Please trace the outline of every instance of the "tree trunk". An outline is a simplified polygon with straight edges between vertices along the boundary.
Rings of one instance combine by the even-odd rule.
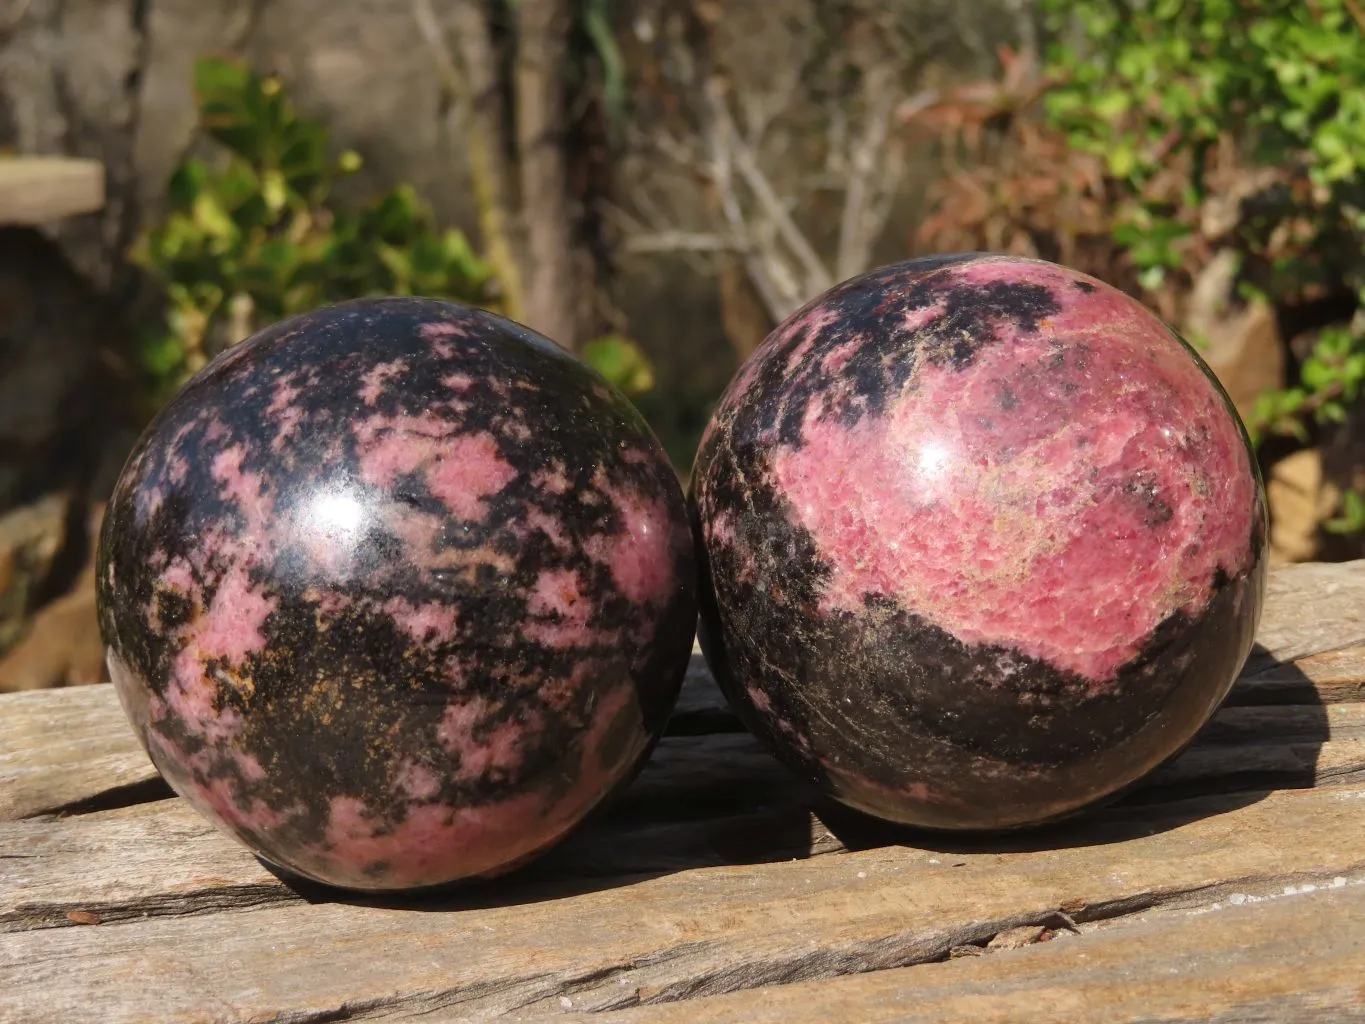
[[[508,186],[513,180],[513,169],[509,161],[505,127],[507,120],[496,46],[479,0],[464,0],[455,8],[455,26],[462,76],[452,61],[449,70],[460,78],[451,87],[469,97],[471,108],[465,141],[485,252],[502,289],[503,312],[514,320],[524,320],[528,314],[515,230],[515,198]],[[440,47],[439,35],[428,31],[428,36]]]
[[[573,213],[568,193],[568,169],[566,151],[566,78],[571,18],[569,0],[518,0],[514,7],[517,47],[515,79],[517,137],[523,216],[527,243],[524,317],[527,324],[573,351],[588,339],[580,337],[574,251]]]
[[[732,263],[724,267],[718,276],[718,281],[722,326],[728,341],[742,364],[760,346],[775,325],[756,291],[749,275],[741,263]]]

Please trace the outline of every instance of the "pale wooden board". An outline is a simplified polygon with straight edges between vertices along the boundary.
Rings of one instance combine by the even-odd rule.
[[[162,797],[168,793],[126,721],[110,683],[91,686],[0,695],[0,821],[46,814],[102,807]],[[730,731],[743,738],[739,745],[757,750],[726,706],[698,653],[687,672],[682,695],[669,727],[670,734],[679,736],[679,750],[691,748],[681,737]],[[787,779],[776,765],[770,765],[766,777]]]
[[[161,798],[170,795],[126,724],[110,686],[106,685],[6,696],[0,703],[0,821],[51,813],[96,809]],[[1168,799],[1238,788],[1287,788],[1355,781],[1365,776],[1365,704],[1301,704],[1258,707],[1233,706],[1222,709],[1188,751],[1152,776],[1131,799]],[[622,808],[656,805],[663,800],[676,810],[702,803],[711,814],[803,799],[791,777],[748,733],[665,736],[637,783],[620,799]]]
[[[1327,886],[1242,904],[1219,903],[1190,910],[1142,915],[1078,935],[1060,930],[1050,941],[971,958],[810,983],[757,989],[719,997],[596,1015],[566,1014],[564,1024],[819,1024],[837,1020],[874,1024],[927,1024],[954,1021],[994,1024],[1023,1021],[1033,1024],[1115,1024],[1120,1021],[1217,1022],[1344,1022],[1365,1020],[1365,885],[1347,883]],[[1323,926],[1328,922],[1354,923],[1346,929]]]
[[[99,211],[105,204],[105,170],[100,161],[61,157],[19,156],[0,158],[0,225],[37,225],[65,217]]]
[[[1269,659],[1259,653],[1253,656],[1228,699],[1229,704],[1341,703],[1365,701],[1365,646],[1355,646],[1282,662]]]
[[[141,897],[150,915],[91,927],[40,927],[0,935],[0,1020],[319,1020],[347,1015],[405,1019],[439,1011],[448,1019],[482,1020],[501,1014],[612,1009],[922,963],[1023,924],[1057,922],[1059,909],[1079,923],[1283,892],[1286,886],[1365,883],[1365,786],[1277,793],[1229,810],[1226,796],[1197,807],[1146,807],[1108,814],[1065,844],[985,846],[972,853],[897,845],[808,859],[700,869],[650,877],[560,881],[560,891],[508,884],[405,905],[310,894],[313,902],[261,900],[259,868],[211,851],[202,832],[162,828],[154,848],[137,852],[114,837],[69,878],[67,893],[118,893],[120,887],[173,888],[201,865],[199,906],[178,914],[152,896]],[[8,904],[28,902],[32,865],[11,860]],[[1360,927],[1346,919],[1323,918],[1323,928]]]
[[[1265,612],[1257,634],[1257,641],[1273,659],[1288,661],[1365,644],[1365,560],[1337,564],[1321,563],[1289,566],[1271,572]],[[1257,668],[1257,659],[1253,658],[1252,669]]]
[[[547,859],[518,876],[517,884],[592,880],[788,858],[806,858],[861,847],[916,839],[822,808],[838,834],[807,809],[807,795],[748,735],[668,738],[625,799]],[[179,800],[166,799],[99,813],[0,824],[0,864],[9,864],[20,895],[8,906],[0,895],[0,932],[69,925],[66,913],[85,911],[111,922],[146,915],[197,913],[250,902],[290,902],[299,896]],[[1258,798],[1268,779],[1305,786],[1365,785],[1365,743],[1359,738],[1365,707],[1346,706],[1330,709],[1346,736],[1320,745],[1295,741],[1293,716],[1283,728],[1289,742],[1279,742],[1280,725],[1273,717],[1257,714],[1254,731],[1243,721],[1226,730],[1210,730],[1215,742],[1196,747],[1122,803],[1030,838],[951,840],[956,848],[1050,845],[1129,834],[1131,822],[1187,816],[1209,806],[1230,810]],[[88,864],[116,865],[109,875],[89,871]],[[1213,795],[1215,802],[1189,802],[1195,794]]]
[[[123,714],[110,684],[0,695],[0,821],[49,812],[158,780],[158,775],[143,752]]]

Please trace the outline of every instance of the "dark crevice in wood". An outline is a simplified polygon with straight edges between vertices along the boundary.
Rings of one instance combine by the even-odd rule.
[[[903,934],[841,945],[780,953],[763,962],[750,961],[721,969],[700,967],[697,975],[654,987],[643,968],[690,958],[711,959],[710,943],[690,943],[643,958],[572,976],[538,974],[499,986],[462,987],[349,1005],[311,1015],[284,1015],[274,1020],[318,1024],[326,1021],[376,1019],[388,1016],[431,1013],[461,1007],[477,1012],[476,1002],[496,995],[498,1012],[567,1010],[595,1013],[703,998],[735,992],[941,962],[951,958],[952,951],[969,945],[984,950],[996,937],[1016,929],[1037,926],[1057,936],[1081,924],[1114,928],[1139,914],[1209,907],[1237,892],[1256,900],[1277,895],[1286,886],[1330,884],[1339,874],[1304,873],[1240,879],[1218,885],[1151,893],[1064,910],[1047,908],[925,935]]]
[[[1301,705],[1347,704],[1365,701],[1365,681],[1352,681],[1315,684],[1291,665],[1279,665],[1262,675],[1253,677],[1234,687],[1224,703],[1224,708],[1260,706],[1271,707]]]
[[[70,920],[69,914],[89,914],[99,919],[101,926],[156,917],[185,917],[227,911],[240,911],[292,902],[301,902],[301,898],[284,886],[267,884],[244,884],[124,902],[99,902],[20,904],[9,911],[0,913],[0,934],[49,928],[78,926],[81,922]]]
[[[740,733],[745,732],[745,728],[738,718],[727,709],[716,708],[696,710],[675,715],[668,723],[664,732],[664,736],[696,736]]]

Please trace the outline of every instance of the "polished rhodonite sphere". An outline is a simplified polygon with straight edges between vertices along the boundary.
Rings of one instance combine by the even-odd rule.
[[[1113,795],[1175,754],[1213,714],[1249,653],[1264,594],[1266,520],[1260,477],[1238,417],[1208,368],[1162,321],[1126,295],[1081,274],[1042,261],[979,254],[919,259],[878,270],[835,287],[781,324],[741,370],[715,411],[694,466],[691,499],[703,571],[701,640],[713,672],[745,723],[801,775],[846,805],[892,821],[934,828],[995,830],[1051,820]]]
[[[100,619],[112,680],[152,760],[176,792],[263,858],[297,875],[358,890],[402,889],[503,872],[553,845],[634,771],[663,729],[689,658],[695,618],[694,566],[682,486],[635,408],[592,370],[544,338],[497,316],[441,301],[395,297],[342,304],[284,321],[231,348],[188,383],[149,426],[128,460],[105,515],[97,567]]]

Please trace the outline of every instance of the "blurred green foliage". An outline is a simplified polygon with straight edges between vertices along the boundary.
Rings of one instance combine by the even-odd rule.
[[[332,157],[326,128],[298,114],[277,78],[260,76],[239,63],[205,58],[195,64],[194,83],[201,131],[221,148],[220,160],[186,159],[170,183],[169,216],[135,243],[132,258],[164,286],[167,303],[165,320],[142,336],[139,353],[154,401],[162,401],[215,354],[274,321],[333,302],[374,295],[424,295],[498,310],[497,280],[460,230],[437,230],[429,207],[409,185],[401,185],[355,211],[335,202],[335,184],[361,167],[361,158],[351,150]],[[648,361],[630,340],[614,336],[593,341],[581,355],[613,383],[632,395],[648,390],[654,382]]]
[[[608,335],[590,341],[584,346],[581,357],[626,394],[639,395],[651,391],[655,382],[652,366],[640,349],[627,339],[617,335]]]
[[[1256,270],[1242,288],[1289,305],[1330,289],[1349,288],[1365,310],[1365,15],[1358,0],[1040,0],[1056,39],[1047,70],[1055,84],[1046,97],[1047,114],[1074,147],[1101,156],[1124,193],[1114,236],[1139,267],[1143,286],[1154,291],[1184,260],[1182,243],[1197,231],[1210,186],[1205,173],[1216,155],[1235,148],[1237,162],[1261,174],[1254,194],[1243,199],[1235,247]],[[1283,434],[1308,441],[1307,423],[1341,422],[1365,389],[1365,313],[1351,323],[1322,330],[1289,387],[1263,396],[1247,422],[1254,439]],[[1337,531],[1365,528],[1365,504],[1355,499],[1329,527]],[[1184,174],[1172,201],[1172,169]]]

